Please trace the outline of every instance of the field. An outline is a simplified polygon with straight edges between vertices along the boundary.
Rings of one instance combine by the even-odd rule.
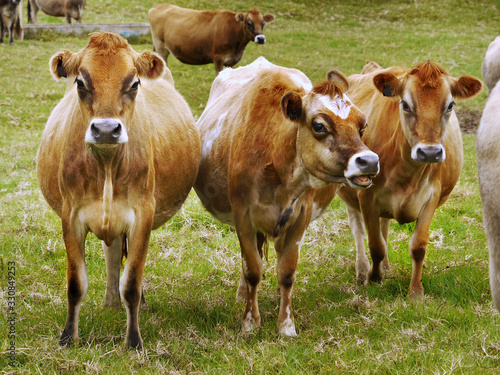
[[[53,81],[48,69],[49,58],[60,49],[79,50],[85,46],[88,38],[45,34],[0,47],[0,214],[0,373],[66,373],[121,374],[125,373],[308,374],[498,374],[500,366],[499,314],[492,304],[489,286],[487,245],[483,227],[477,175],[474,131],[487,98],[487,89],[471,101],[457,103],[456,110],[467,131],[464,137],[465,165],[459,182],[447,203],[435,212],[423,274],[425,296],[422,302],[413,302],[406,295],[412,269],[407,245],[415,224],[391,224],[389,251],[392,273],[381,282],[364,287],[356,285],[354,240],[349,229],[344,205],[337,197],[329,210],[309,227],[300,260],[293,300],[298,339],[280,338],[275,327],[280,303],[276,292],[276,255],[271,247],[259,296],[262,326],[248,338],[240,333],[243,304],[235,300],[240,264],[239,245],[233,228],[219,224],[204,210],[193,191],[179,214],[152,235],[145,271],[144,287],[149,308],[140,311],[140,325],[145,347],[142,353],[124,348],[126,310],[112,311],[102,308],[106,279],[104,257],[100,243],[93,234],[87,237],[86,258],[90,286],[80,312],[80,343],[68,349],[57,344],[66,318],[66,259],[59,218],[51,211],[39,191],[34,160],[43,128],[52,109],[64,94],[65,84]],[[249,44],[239,66],[248,64],[262,54],[273,63],[302,70],[313,82],[323,79],[333,67],[347,75],[358,73],[368,59],[383,65],[410,65],[430,59],[439,62],[455,78],[467,73],[481,79],[481,64],[488,45],[500,32],[500,7],[497,1],[449,0],[288,1],[177,0],[178,5],[199,9],[220,8],[243,11],[255,6],[276,16],[275,22],[265,27],[266,45]],[[168,62],[177,88],[189,103],[195,117],[201,116],[214,76],[214,65],[186,66],[171,57]],[[89,0],[82,20],[86,23],[145,22],[153,0]],[[8,319],[8,267],[15,267],[15,338],[10,339]],[[152,50],[150,38],[132,41],[135,51]],[[63,19],[38,13],[38,23],[63,23]],[[8,350],[14,340],[15,362],[12,367]],[[26,3],[22,20],[27,24]]]

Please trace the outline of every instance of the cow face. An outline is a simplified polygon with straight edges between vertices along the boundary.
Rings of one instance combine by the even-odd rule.
[[[390,97],[399,102],[399,108],[400,118],[404,134],[411,148],[411,158],[415,161],[423,163],[442,163],[446,158],[446,151],[443,145],[445,133],[451,116],[455,116],[453,109],[455,99],[466,99],[478,94],[482,87],[481,82],[472,76],[464,76],[459,79],[455,79],[447,74],[442,67],[434,63],[428,62],[420,64],[403,77],[397,77],[391,73],[381,73],[375,76],[373,81],[378,90],[385,96]]]
[[[282,108],[286,117],[298,124],[297,151],[303,165],[311,177],[312,186],[318,188],[330,183],[346,183],[355,188],[367,188],[371,186],[372,182],[371,178],[379,172],[379,158],[360,139],[366,125],[365,117],[346,95],[348,84],[344,76],[339,71],[331,71],[328,75],[328,80],[316,86],[307,94],[303,97],[296,93],[287,93],[282,100]]]
[[[155,79],[163,75],[165,70],[165,65],[162,59],[152,52],[147,51],[141,54],[136,53],[121,36],[111,33],[93,33],[86,48],[76,53],[65,50],[58,52],[51,58],[50,63],[51,72],[56,79],[66,78],[73,85],[72,90],[77,90],[83,122],[86,127],[85,136],[85,142],[99,148],[109,148],[128,141],[128,131],[132,125],[131,121],[136,97],[140,90],[141,78]]]
[[[258,9],[255,8],[250,10],[245,14],[243,13],[237,13],[235,17],[238,22],[242,22],[245,35],[247,35],[249,39],[259,44],[263,44],[266,42],[266,38],[264,34],[263,35],[263,30],[265,23],[270,23],[274,21],[274,15],[270,14],[263,16]]]

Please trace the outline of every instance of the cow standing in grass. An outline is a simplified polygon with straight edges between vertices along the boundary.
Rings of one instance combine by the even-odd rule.
[[[278,259],[277,272],[281,301],[277,325],[279,333],[288,336],[297,336],[291,307],[292,291],[303,237],[312,215],[315,189],[336,187],[341,182],[357,188],[368,188],[371,184],[371,177],[378,172],[378,157],[363,144],[360,135],[365,128],[365,117],[345,94],[349,84],[339,71],[329,71],[328,80],[313,86],[307,77],[299,71],[273,65],[262,57],[248,66],[223,70],[213,82],[207,106],[198,122],[202,140],[202,157],[195,189],[206,209],[221,221],[235,226],[241,247],[242,271],[238,295],[247,302],[243,313],[242,332],[248,333],[261,324],[256,292],[262,276],[262,247],[266,237],[274,241]]]
[[[458,79],[451,76],[438,64],[426,62],[409,69],[395,67],[384,69],[374,63],[369,63],[363,70],[364,74],[353,75],[348,78],[350,86],[349,94],[353,102],[366,115],[368,126],[362,138],[366,145],[380,157],[380,173],[374,178],[372,188],[365,190],[355,190],[345,185],[339,189],[339,194],[346,204],[351,228],[355,241],[357,253],[356,268],[358,283],[381,280],[382,276],[382,267],[389,268],[387,250],[389,223],[392,218],[402,224],[417,221],[409,245],[413,266],[409,295],[416,298],[422,298],[424,292],[422,282],[422,267],[427,248],[430,225],[436,209],[446,201],[458,180],[463,162],[463,151],[459,122],[453,109],[456,99],[469,99],[481,91],[482,83],[472,76],[463,76]],[[371,269],[364,250],[365,227],[368,234],[368,244],[372,261]]]
[[[490,91],[488,100],[484,109],[477,134],[476,145],[476,151],[478,168],[480,192],[481,196],[484,225],[489,247],[489,269],[491,293],[497,309],[500,310],[500,201],[498,191],[500,183],[500,86],[497,80]],[[497,61],[498,66],[500,67],[500,61]],[[500,42],[500,37],[495,40]]]
[[[92,232],[103,242],[108,278],[104,305],[115,307],[120,306],[120,295],[127,311],[126,344],[132,347],[142,347],[142,339],[139,331],[138,314],[144,268],[151,230],[160,227],[179,210],[195,181],[200,160],[200,143],[199,134],[188,104],[175,89],[172,81],[165,79],[166,66],[161,57],[152,52],[137,53],[117,33],[92,33],[87,47],[76,53],[63,49],[50,59],[50,70],[56,79],[66,78],[67,86],[65,96],[53,110],[44,130],[37,158],[37,176],[43,194],[51,207],[62,219],[63,236],[67,254],[67,279],[68,313],[65,327],[60,340],[61,345],[67,345],[78,338],[78,319],[80,307],[89,286],[85,264],[85,239],[88,232]],[[123,246],[128,246],[128,255],[123,274],[120,279],[120,267]]]
[[[72,17],[77,23],[81,23],[84,9],[86,4],[86,0],[27,0],[28,4],[27,7],[28,21],[35,25],[37,22],[37,12],[41,10],[48,15],[56,17],[65,17],[68,24],[71,24]]]
[[[207,10],[201,11],[183,8],[169,4],[156,4],[149,12],[149,19],[155,50],[163,57],[166,63],[170,53],[180,61],[186,64],[199,65],[214,63],[216,75],[225,67],[231,67],[237,64],[240,60],[248,43],[253,41],[259,44],[264,44],[266,40],[263,30],[265,24],[274,21],[274,14],[262,15],[259,10],[254,8],[245,13],[237,13],[226,10]]]
[[[23,39],[22,14],[21,10],[22,8],[22,0],[0,0],[0,44],[3,44],[4,35],[7,34],[9,42],[12,45],[14,42],[14,33],[19,39]]]

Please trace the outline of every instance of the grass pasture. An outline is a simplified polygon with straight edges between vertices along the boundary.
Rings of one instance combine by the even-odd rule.
[[[494,374],[500,372],[500,348],[499,315],[491,301],[488,274],[488,251],[483,227],[476,166],[474,134],[464,134],[465,165],[459,182],[447,203],[435,212],[423,277],[426,296],[419,304],[406,298],[411,272],[408,242],[414,226],[391,224],[389,254],[393,272],[380,283],[361,288],[355,284],[355,250],[343,203],[335,198],[329,210],[309,227],[300,260],[293,300],[298,338],[292,340],[277,336],[276,323],[280,303],[276,294],[276,255],[271,247],[259,296],[262,324],[255,334],[245,338],[240,333],[243,304],[235,300],[240,265],[239,246],[234,230],[217,222],[203,208],[193,192],[178,215],[151,236],[144,283],[149,309],[140,311],[140,325],[145,351],[138,353],[124,348],[126,313],[102,309],[106,279],[104,257],[99,241],[92,234],[87,237],[86,259],[90,285],[80,313],[80,342],[71,348],[59,348],[58,340],[66,318],[66,259],[59,218],[49,209],[38,188],[34,159],[43,128],[52,108],[62,97],[66,86],[51,79],[47,64],[51,56],[62,48],[76,51],[86,46],[87,38],[44,34],[0,48],[0,373],[89,373],[93,374],[154,373],[273,374]],[[310,0],[253,0],[177,0],[178,5],[200,9],[221,8],[243,11],[255,6],[276,16],[274,23],[266,26],[267,44],[260,46],[249,44],[239,66],[246,65],[262,54],[275,64],[301,69],[313,82],[323,79],[333,67],[348,75],[359,72],[368,59],[383,65],[411,65],[429,59],[441,63],[455,78],[465,73],[481,78],[481,64],[488,45],[500,32],[500,5],[497,1],[453,0],[328,1]],[[188,101],[195,117],[202,113],[214,75],[213,65],[187,66],[170,57],[169,63],[177,88]],[[82,20],[86,23],[145,22],[153,0],[89,0]],[[15,263],[15,366],[9,365],[8,270]],[[464,121],[478,121],[487,96],[486,89],[477,98],[456,107]],[[65,20],[38,13],[38,23],[61,23]],[[136,52],[153,48],[150,39],[133,45]],[[27,23],[26,7],[22,19]]]

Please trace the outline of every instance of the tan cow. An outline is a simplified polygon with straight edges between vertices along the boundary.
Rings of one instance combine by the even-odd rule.
[[[65,17],[68,24],[71,24],[71,18],[75,19],[77,23],[81,23],[84,8],[86,4],[86,0],[27,0],[28,4],[27,7],[28,21],[35,25],[37,22],[37,12],[41,10],[48,15],[56,17]]]
[[[277,326],[280,333],[287,336],[296,336],[291,300],[300,247],[312,214],[315,189],[334,183],[346,183],[356,188],[368,188],[371,184],[371,177],[378,172],[378,157],[362,143],[360,136],[365,127],[365,117],[345,94],[348,87],[345,77],[338,71],[329,71],[328,80],[313,86],[307,77],[299,71],[273,65],[262,57],[248,66],[223,70],[213,82],[207,106],[198,122],[202,141],[202,157],[195,189],[205,208],[219,220],[235,226],[240,243],[242,258],[242,276],[237,295],[246,301],[243,317],[242,331],[247,334],[261,323],[257,299],[257,289],[262,276],[262,247],[267,237],[274,241],[278,259],[277,270],[281,301]]]
[[[259,44],[264,44],[266,39],[263,33],[264,24],[274,21],[274,15],[270,14],[263,16],[258,9],[254,8],[245,13],[237,13],[227,10],[207,10],[201,11],[183,8],[169,4],[155,4],[149,12],[149,19],[155,50],[167,61],[169,53],[185,64],[198,65],[214,63],[216,75],[225,67],[231,67],[239,62],[248,43],[253,41]]]
[[[22,0],[0,0],[0,44],[3,43],[3,39],[6,32],[9,42],[12,45],[14,42],[14,33],[20,39],[22,40],[24,36],[22,24]]]
[[[500,184],[500,152],[500,84],[495,84],[490,92],[489,97],[483,112],[479,128],[477,133],[476,146],[476,150],[481,198],[485,231],[487,236],[489,251],[489,269],[491,293],[497,309],[500,310],[500,203],[498,191]]]
[[[199,133],[187,103],[164,76],[166,69],[164,62],[157,54],[147,51],[140,54],[134,51],[123,38],[116,34],[100,32],[91,34],[88,46],[75,54],[65,49],[57,53],[50,59],[50,70],[56,79],[67,78],[66,94],[52,112],[44,130],[37,158],[37,175],[42,193],[51,207],[62,219],[63,236],[67,253],[68,313],[65,327],[60,340],[61,345],[67,345],[78,338],[78,319],[80,307],[88,287],[88,282],[85,264],[85,239],[88,232],[92,232],[103,241],[108,276],[105,305],[115,307],[120,305],[120,295],[127,311],[127,325],[126,342],[130,347],[143,347],[138,324],[138,313],[143,273],[151,230],[159,227],[172,217],[184,202],[196,178],[200,155]],[[119,278],[123,241],[128,245],[128,258],[121,278]]]
[[[488,91],[490,94],[494,87],[500,78],[500,37],[497,37],[489,45],[483,61],[481,71],[484,82],[488,88]]]
[[[427,247],[429,230],[435,210],[447,200],[459,177],[463,161],[462,143],[459,125],[454,109],[454,100],[471,98],[481,90],[482,83],[472,76],[463,76],[458,79],[452,77],[438,64],[426,62],[409,69],[394,67],[383,69],[376,64],[370,63],[364,69],[365,74],[359,74],[348,77],[350,87],[349,94],[353,102],[367,117],[368,126],[362,138],[366,145],[380,157],[380,172],[373,182],[372,188],[361,191],[344,186],[339,189],[339,195],[346,203],[351,229],[355,240],[357,253],[356,268],[358,282],[363,284],[366,280],[375,281],[382,278],[381,264],[388,269],[387,247],[389,223],[392,218],[402,224],[416,221],[416,226],[409,245],[413,266],[409,295],[418,298],[423,297],[422,266]],[[364,251],[364,226],[368,234],[368,244],[373,263],[371,267]]]

